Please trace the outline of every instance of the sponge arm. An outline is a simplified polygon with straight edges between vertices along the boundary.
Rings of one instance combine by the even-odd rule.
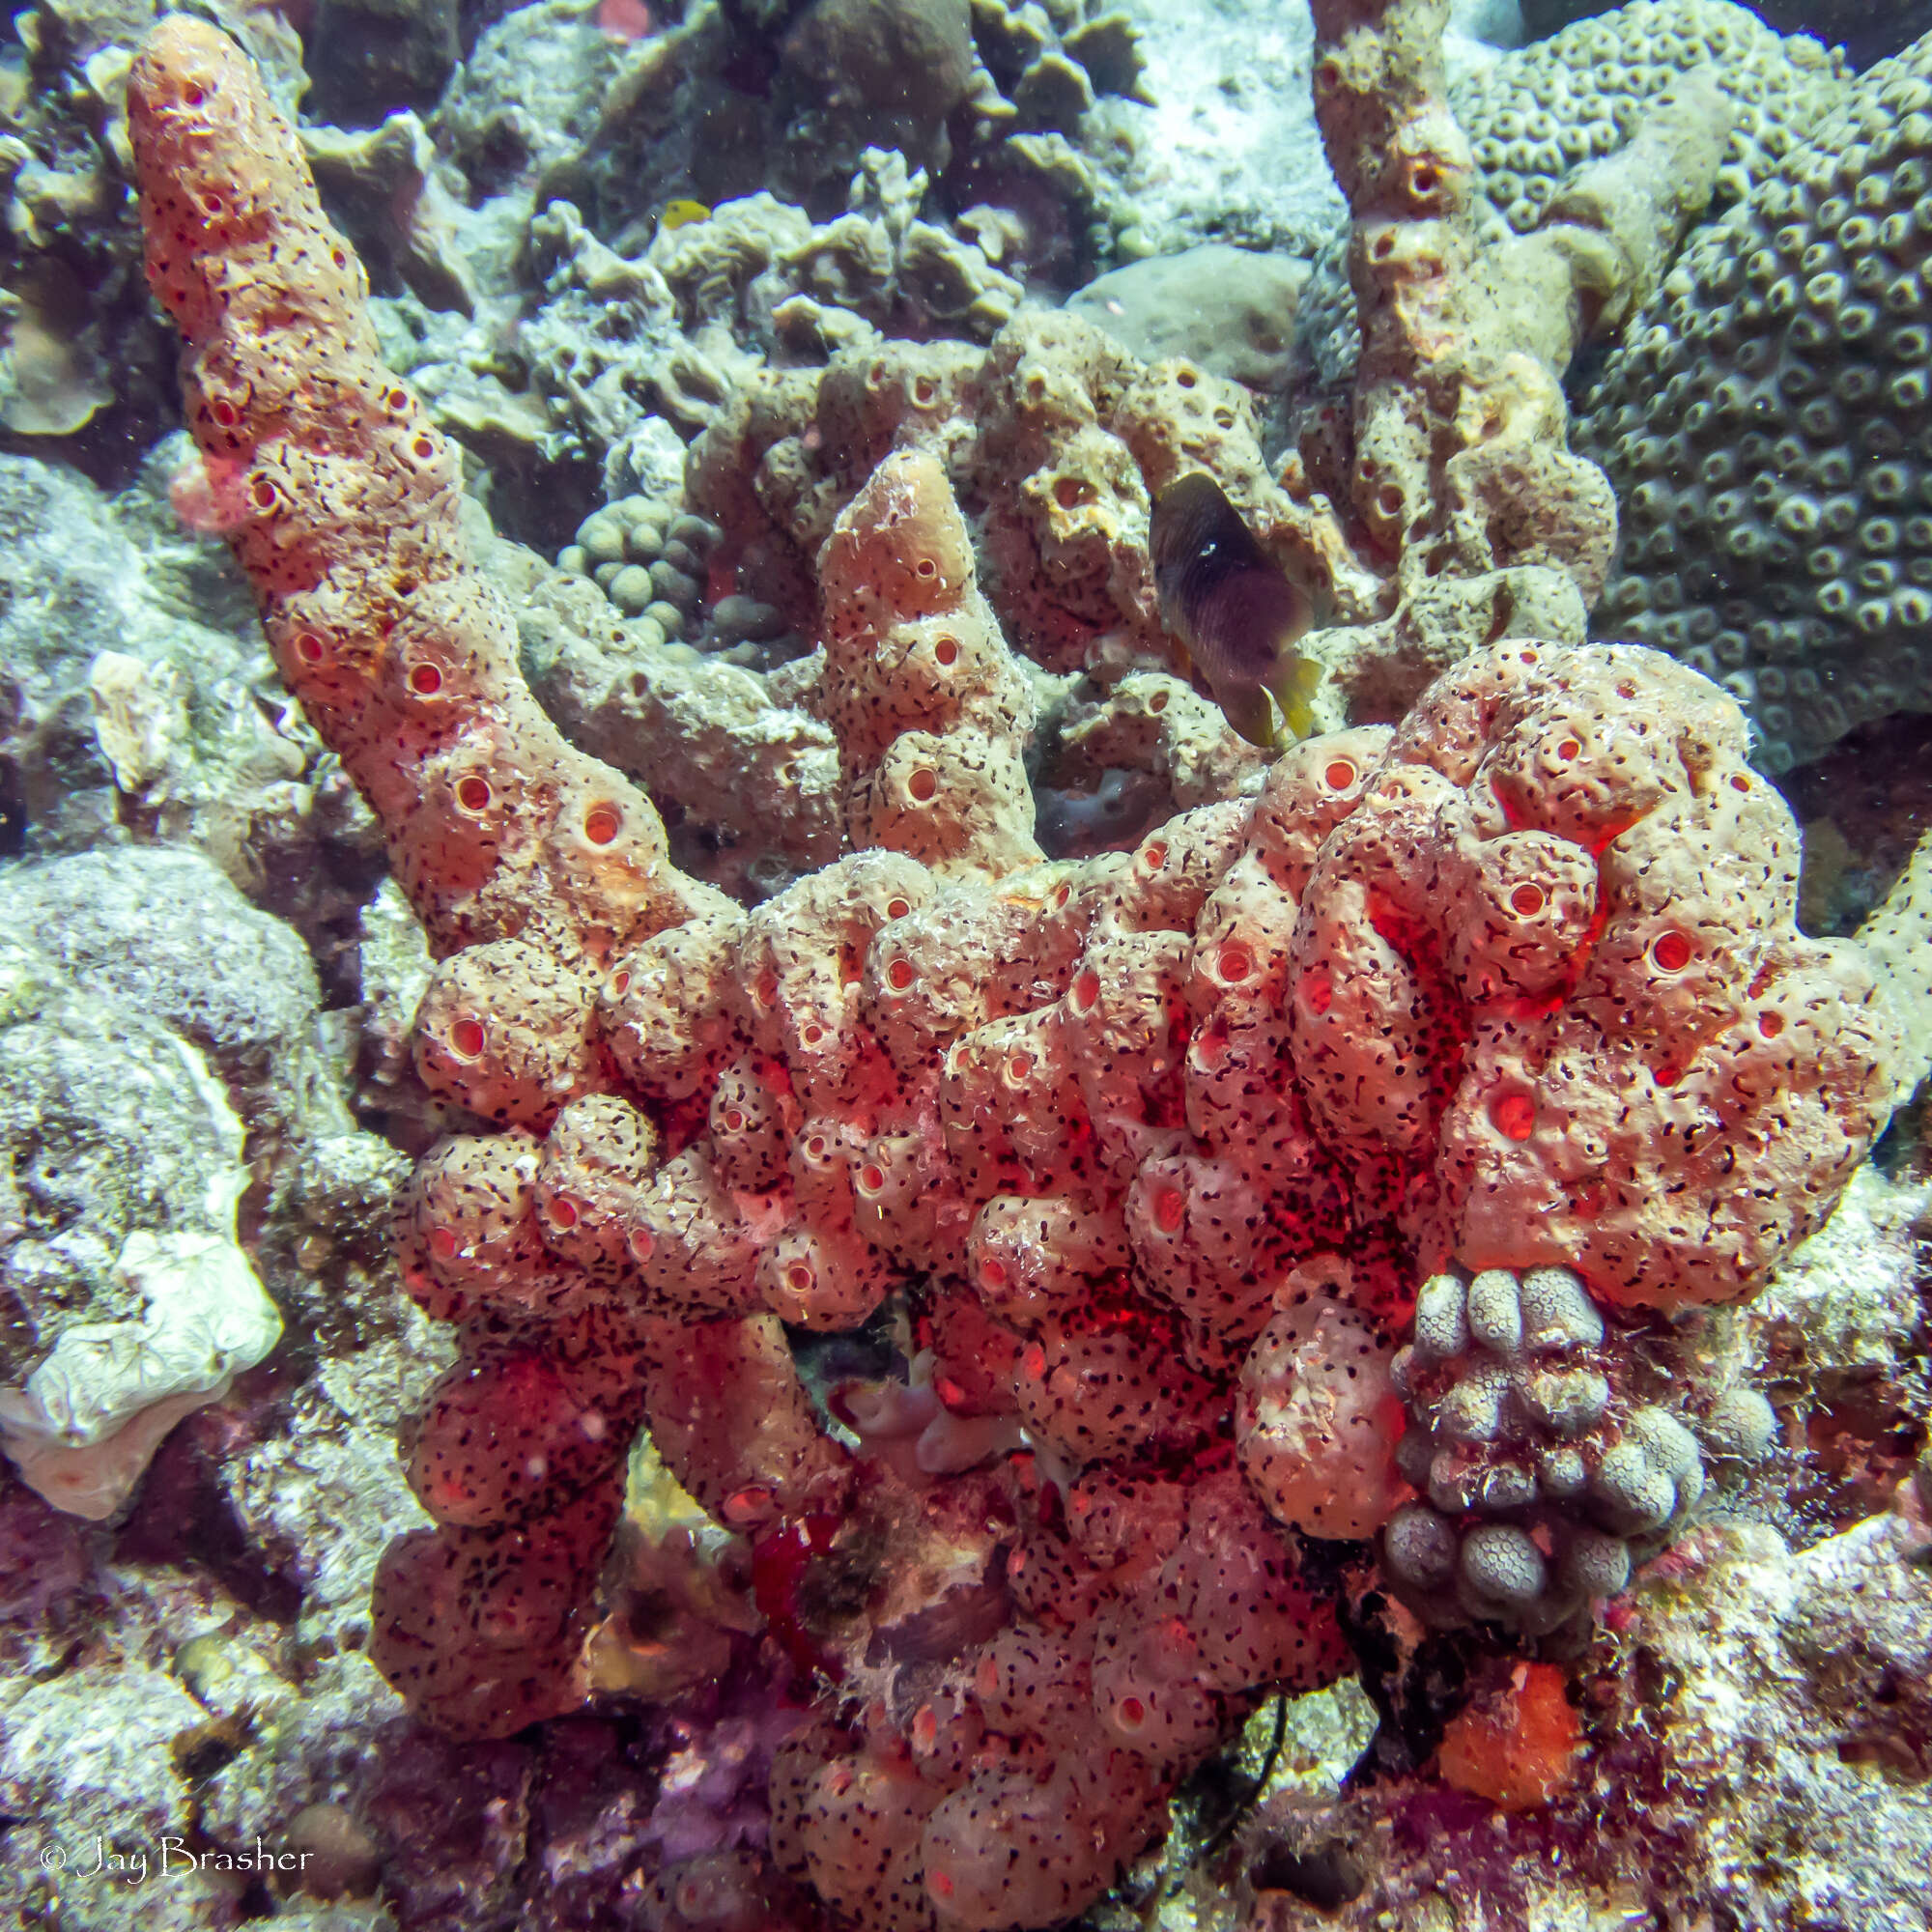
[[[175,14],[148,33],[128,78],[129,119],[152,288],[183,330],[185,409],[238,559],[254,584],[282,674],[381,819],[398,874],[440,952],[544,931],[563,953],[592,959],[684,919],[716,896],[669,867],[663,826],[649,801],[615,771],[567,745],[528,692],[517,667],[515,618],[476,568],[462,530],[460,458],[378,358],[362,268],[326,217],[296,136],[233,42],[207,23]]]

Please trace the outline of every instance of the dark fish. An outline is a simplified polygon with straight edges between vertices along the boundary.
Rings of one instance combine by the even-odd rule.
[[[1212,476],[1196,471],[1180,478],[1160,495],[1152,509],[1151,551],[1163,620],[1184,646],[1235,729],[1250,742],[1270,750],[1292,737],[1306,737],[1314,726],[1309,701],[1319,682],[1319,668],[1293,647],[1312,625],[1312,603],[1266,555]]]

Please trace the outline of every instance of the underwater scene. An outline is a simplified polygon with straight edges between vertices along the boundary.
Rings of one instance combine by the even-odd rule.
[[[10,0],[0,85],[0,1932],[1932,1932],[1932,0]]]

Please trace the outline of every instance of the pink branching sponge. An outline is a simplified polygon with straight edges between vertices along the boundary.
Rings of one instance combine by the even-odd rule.
[[[656,810],[618,774],[564,743],[517,672],[514,620],[473,567],[458,526],[458,455],[378,359],[362,268],[324,215],[298,141],[233,43],[207,24],[177,14],[155,29],[129,76],[129,120],[140,178],[150,282],[184,332],[185,409],[237,555],[255,586],[282,673],[383,820],[396,867],[440,953],[488,948],[493,992],[546,1034],[569,1003],[558,969],[681,920],[714,896],[669,867]],[[442,1042],[454,1068],[489,1064],[497,1051],[452,1015]],[[512,1072],[495,1114],[539,1111],[528,1091],[561,1076],[548,1068]]]
[[[1796,927],[1799,834],[1779,794],[1746,762],[1747,736],[1735,702],[1698,674],[1626,647],[1563,652],[1524,644],[1481,654],[1436,683],[1399,727],[1361,810],[1321,850],[1304,895],[1290,965],[1291,1053],[1326,1142],[1391,1165],[1392,1205],[1423,1268],[1570,1264],[1604,1301],[1665,1309],[1744,1298],[1789,1245],[1816,1228],[1897,1098],[1899,1031],[1857,945],[1802,938]]]
[[[1043,856],[1033,838],[1033,801],[1021,758],[1035,714],[1032,687],[1008,648],[976,579],[971,540],[939,461],[925,451],[908,450],[888,457],[836,525],[818,563],[827,657],[818,703],[838,735],[848,783],[846,816],[853,844],[906,852],[941,874],[957,870],[1002,873],[1038,863]]]
[[[442,959],[419,1016],[418,1062],[430,1086],[477,1114],[542,1132],[569,1100],[603,1083],[589,1030],[598,974],[611,952],[718,904],[719,895],[669,867],[659,814],[620,775],[564,743],[520,678],[512,616],[472,566],[460,531],[458,456],[378,360],[360,265],[324,217],[298,144],[234,43],[204,22],[174,14],[156,26],[130,74],[128,96],[152,285],[185,333],[184,398],[222,523],[258,594],[282,674],[380,816],[399,876]],[[607,1544],[639,1401],[629,1331],[595,1341],[588,1330],[467,1358],[417,1431],[412,1477],[449,1528],[392,1552],[390,1601],[410,1605],[384,1639],[390,1654],[430,1655],[423,1694],[452,1723],[490,1723],[554,1709],[575,1663],[582,1603]],[[426,1295],[440,1313],[533,1316],[558,1299],[583,1309],[596,1295],[572,1265],[549,1258],[520,1212],[538,1172],[535,1142],[517,1137],[447,1143],[430,1160],[415,1193],[452,1210],[424,1254]],[[574,1515],[539,1523],[527,1496],[569,1481]]]
[[[445,1139],[421,1163],[400,1216],[404,1282],[462,1350],[404,1443],[410,1481],[437,1525],[392,1547],[376,1580],[372,1656],[426,1717],[460,1735],[502,1735],[582,1701],[585,1635],[637,1426],[707,1512],[752,1540],[755,1601],[818,1702],[773,1766],[773,1857],[860,1932],[998,1932],[1077,1914],[1159,1830],[1165,1798],[1269,1690],[1326,1684],[1348,1663],[1333,1601],[1312,1582],[1308,1539],[1365,1544],[1400,1511],[1409,1582],[1483,1563],[1481,1602],[1502,1601],[1532,1539],[1505,1521],[1461,1534],[1446,1476],[1418,1514],[1399,1451],[1405,1403],[1427,1406],[1443,1470],[1514,1467],[1481,1404],[1492,1356],[1558,1413],[1652,1311],[1743,1298],[1827,1210],[1896,1098],[1897,1036],[1860,952],[1797,934],[1792,820],[1747,762],[1743,714],[1697,674],[1639,649],[1499,643],[1440,678],[1404,724],[1311,739],[1278,759],[1258,795],[1187,810],[1124,853],[1041,862],[1020,758],[1031,707],[979,593],[964,526],[936,462],[890,456],[833,530],[820,564],[828,631],[817,702],[839,742],[851,852],[750,912],[672,872],[649,803],[557,737],[517,678],[508,622],[461,554],[453,459],[373,356],[358,269],[322,218],[292,135],[221,35],[176,15],[151,33],[129,82],[152,275],[188,337],[188,410],[290,682],[374,803],[444,963],[418,1017],[424,1076],[500,1129]],[[854,1329],[891,1306],[914,1355],[903,1379],[808,1393],[787,1331]],[[1684,1431],[1643,1410],[1656,1469],[1606,1426],[1576,1439],[1573,1495],[1643,1499]],[[1549,1311],[1545,1267],[1565,1268],[1569,1380],[1517,1363]],[[1422,1279],[1430,1332],[1408,1343]]]

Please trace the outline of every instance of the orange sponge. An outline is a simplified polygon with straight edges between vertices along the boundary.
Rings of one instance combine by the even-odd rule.
[[[1437,1758],[1442,1776],[1457,1789],[1487,1799],[1504,1810],[1525,1810],[1544,1804],[1576,1784],[1583,1752],[1578,1718],[1566,1697],[1563,1673],[1555,1664],[1518,1663],[1506,1689],[1498,1697],[1474,1703],[1448,1722]]]

